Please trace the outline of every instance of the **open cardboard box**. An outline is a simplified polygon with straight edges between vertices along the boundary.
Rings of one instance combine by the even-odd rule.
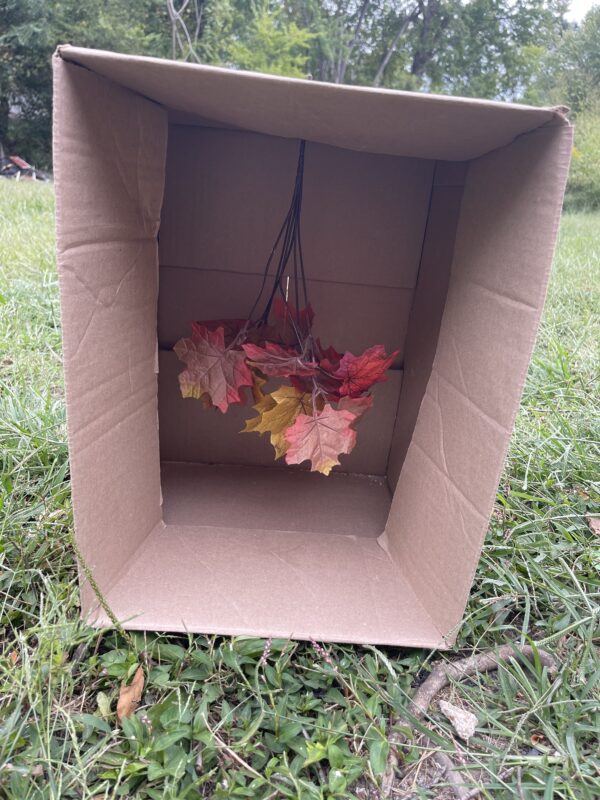
[[[55,163],[58,243],[70,451],[76,530],[79,545],[113,611],[129,628],[258,635],[435,647],[450,647],[460,623],[480,552],[543,305],[571,149],[571,128],[559,110],[314,83],[64,46],[55,55]],[[291,195],[299,137],[307,140],[302,230],[310,295],[321,339],[357,353],[376,343],[401,352],[387,382],[377,387],[374,409],[361,421],[357,447],[329,477],[276,465],[266,437],[238,434],[252,407],[210,412],[179,396],[177,374],[182,367],[170,349],[192,320],[244,316],[256,294],[262,270]],[[88,584],[82,577],[82,609],[95,625],[109,624]]]

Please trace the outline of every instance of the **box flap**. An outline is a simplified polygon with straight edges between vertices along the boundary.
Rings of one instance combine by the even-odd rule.
[[[479,100],[329,84],[108,52],[64,45],[57,51],[63,59],[83,66],[177,112],[187,112],[189,124],[196,118],[198,124],[214,123],[284,137],[300,138],[357,150],[443,160],[468,160],[507,144],[521,134],[547,124],[568,124],[559,110]]]

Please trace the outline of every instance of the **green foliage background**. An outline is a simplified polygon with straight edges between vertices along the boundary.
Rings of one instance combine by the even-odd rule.
[[[51,53],[62,43],[253,70],[343,83],[569,106],[581,122],[571,186],[574,204],[598,205],[600,192],[597,166],[600,153],[595,132],[600,104],[600,6],[591,10],[580,25],[566,22],[567,0],[287,0],[113,0],[0,0],[0,144],[43,168],[51,168]]]

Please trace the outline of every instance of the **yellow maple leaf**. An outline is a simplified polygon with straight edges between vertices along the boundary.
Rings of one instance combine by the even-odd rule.
[[[270,394],[264,394],[254,408],[258,412],[258,416],[247,421],[246,426],[242,432],[256,432],[260,434],[269,433],[271,445],[275,448],[275,459],[281,458],[287,451],[289,445],[285,437],[285,432],[294,422],[299,414],[312,414],[311,394],[307,393],[301,393],[293,387],[284,385]]]

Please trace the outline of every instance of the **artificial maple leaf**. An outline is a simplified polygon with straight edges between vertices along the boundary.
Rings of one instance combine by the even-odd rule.
[[[298,310],[292,303],[286,302],[283,298],[278,296],[274,300],[272,306],[272,312],[277,330],[284,342],[297,342],[296,330],[300,333],[302,337],[306,337],[311,329],[314,318],[314,312],[310,304],[303,309]]]
[[[222,326],[224,333],[224,340],[226,345],[231,344],[241,331],[248,324],[248,320],[239,318],[227,319],[201,321],[192,323],[192,338],[195,330],[204,328],[210,331],[215,331]]]
[[[263,374],[273,377],[288,377],[294,375],[310,376],[317,374],[317,363],[309,361],[305,361],[294,351],[272,342],[266,341],[264,348],[250,343],[241,345],[251,366],[260,370]]]
[[[255,404],[259,403],[265,396],[262,390],[264,385],[267,383],[267,378],[260,376],[257,372],[252,372],[253,382],[251,390]]]
[[[312,414],[311,394],[299,392],[291,386],[284,385],[270,394],[263,395],[263,399],[254,406],[259,415],[247,421],[246,426],[242,432],[256,432],[260,434],[269,433],[271,445],[275,448],[275,459],[281,458],[290,446],[285,436],[286,432],[300,414]]]
[[[243,402],[239,389],[253,384],[252,374],[245,361],[244,353],[239,350],[225,348],[224,331],[222,325],[211,331],[201,324],[196,322],[191,339],[183,338],[176,343],[174,350],[179,358],[187,367],[179,376],[180,389],[183,397],[202,399],[207,394],[212,404],[224,414],[230,404]]]
[[[253,406],[254,410],[257,411],[257,416],[245,421],[245,428],[240,432],[257,432],[260,434],[267,432],[267,430],[262,428],[262,422],[263,414],[273,409],[276,405],[276,401],[272,398],[271,394],[266,394],[262,392],[262,388],[258,385],[255,395],[256,402]],[[266,379],[260,379],[265,383]]]
[[[117,720],[122,723],[123,718],[130,717],[135,711],[141,700],[144,684],[144,675],[142,667],[140,665],[135,673],[131,684],[127,685],[122,682],[117,705]]]
[[[311,463],[311,470],[320,472],[328,476],[333,467],[339,463],[339,455],[350,453],[355,446],[357,434],[352,427],[355,417],[349,410],[337,410],[327,403],[321,412],[317,411],[313,415],[299,414],[292,426],[287,429],[285,436],[288,446],[285,458],[287,464],[299,464],[309,459]]]
[[[347,396],[345,396],[337,403],[337,409],[349,411],[354,417],[354,423],[358,422],[363,415],[373,406],[373,395],[368,395],[355,398]]]
[[[318,337],[316,340],[317,349],[320,356],[320,364],[321,368],[329,372],[333,372],[338,368],[340,360],[342,359],[342,354],[337,351],[333,346],[324,347]]]
[[[368,390],[373,384],[386,380],[385,373],[397,355],[399,351],[386,355],[384,347],[376,344],[357,357],[349,352],[345,353],[340,362],[338,367],[331,375],[342,382],[338,391],[340,396],[358,397]]]

